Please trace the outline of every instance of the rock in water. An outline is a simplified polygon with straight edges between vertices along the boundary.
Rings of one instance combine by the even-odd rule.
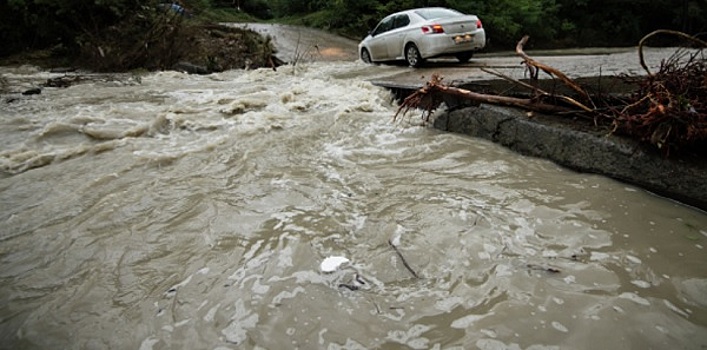
[[[33,88],[28,90],[27,90],[23,92],[22,91],[22,95],[34,95],[41,94],[42,90],[39,88]]]

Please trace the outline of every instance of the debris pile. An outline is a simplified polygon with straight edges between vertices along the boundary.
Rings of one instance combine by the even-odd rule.
[[[616,132],[634,137],[644,142],[648,142],[663,150],[667,156],[671,150],[691,149],[696,150],[707,143],[707,58],[704,51],[707,47],[707,43],[693,39],[704,48],[700,50],[679,49],[670,57],[662,61],[658,72],[652,74],[643,61],[642,65],[647,72],[647,76],[638,78],[625,77],[636,82],[639,88],[633,95],[631,101],[620,109],[614,109],[613,120]]]
[[[530,99],[479,93],[443,84],[443,78],[435,74],[426,85],[405,99],[401,104],[393,119],[406,114],[413,109],[423,109],[423,117],[427,122],[432,114],[442,103],[444,93],[476,102],[522,108],[526,110],[550,114],[576,115],[591,118],[597,126],[608,127],[614,133],[631,137],[654,146],[668,156],[671,151],[692,152],[707,156],[707,77],[707,43],[697,38],[679,32],[660,30],[643,37],[639,46],[640,63],[648,75],[636,77],[622,76],[624,80],[629,81],[637,86],[637,90],[628,96],[618,99],[614,96],[592,96],[580,85],[558,70],[533,59],[523,52],[523,47],[528,39],[527,35],[518,44],[515,51],[523,60],[533,80],[537,80],[540,70],[558,80],[572,91],[572,95],[562,95],[541,90],[537,85],[518,81],[495,72],[489,72],[532,91]],[[644,61],[642,49],[646,40],[658,34],[676,35],[691,42],[696,48],[680,48],[670,57],[662,61],[658,72],[651,73]]]

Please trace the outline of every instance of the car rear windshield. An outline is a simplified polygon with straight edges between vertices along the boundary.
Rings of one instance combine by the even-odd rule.
[[[441,18],[455,17],[459,16],[463,16],[463,14],[457,11],[448,9],[440,8],[430,8],[428,9],[420,9],[414,12],[418,14],[418,15],[426,20]]]

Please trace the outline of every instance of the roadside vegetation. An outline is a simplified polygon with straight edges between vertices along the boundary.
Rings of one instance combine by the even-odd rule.
[[[277,19],[288,18],[291,22],[332,30],[360,40],[384,16],[393,12],[414,7],[435,6],[451,7],[463,12],[479,15],[491,40],[489,49],[506,50],[513,46],[522,35],[529,35],[534,38],[534,47],[543,48],[633,46],[644,35],[657,29],[671,29],[693,34],[707,31],[707,1],[643,0],[621,1],[595,0],[378,0],[279,0],[261,1],[256,0],[251,3],[267,6],[272,17]]]
[[[252,31],[216,25],[220,21],[234,22],[255,20],[251,15],[229,7],[217,7],[208,0],[183,1],[180,6],[155,0],[102,0],[90,1],[68,0],[10,0],[0,3],[0,27],[6,40],[0,47],[0,64],[18,64],[29,62],[49,66],[76,66],[97,71],[125,71],[139,69],[156,70],[169,69],[179,65],[183,69],[196,73],[218,71],[237,68],[251,68],[273,65],[272,58],[273,48],[269,40]]]
[[[0,47],[0,59],[25,52],[24,58],[44,58],[55,63],[60,59],[99,70],[164,69],[201,50],[199,64],[227,67],[250,65],[268,65],[268,57],[252,57],[235,62],[224,57],[238,55],[237,50],[246,49],[263,56],[265,43],[256,44],[246,33],[214,29],[214,23],[268,21],[304,25],[323,29],[359,40],[385,15],[402,9],[424,6],[445,6],[481,16],[490,41],[487,50],[506,50],[525,34],[533,37],[533,48],[552,48],[633,46],[643,35],[657,29],[671,29],[698,36],[707,31],[707,2],[698,0],[643,0],[625,1],[591,0],[269,0],[182,0],[177,2],[185,12],[170,11],[171,1],[157,0],[7,0],[0,3],[0,29],[5,40]],[[194,46],[193,42],[206,43],[209,38],[215,38],[215,44],[210,47]],[[219,44],[228,54],[213,52]]]

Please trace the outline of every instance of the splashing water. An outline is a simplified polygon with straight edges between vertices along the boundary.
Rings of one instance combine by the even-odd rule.
[[[1,109],[0,192],[0,343],[2,348],[262,348],[349,349],[406,347],[411,348],[698,348],[707,344],[707,260],[707,214],[599,176],[574,173],[543,160],[519,156],[491,143],[391,120],[396,108],[387,92],[366,82],[398,68],[322,62],[277,70],[233,71],[204,77],[169,72],[132,76],[99,77],[65,89],[45,89],[41,95],[4,99]],[[1,73],[16,86],[30,86],[55,75],[39,71],[3,68]],[[329,256],[347,257],[349,263],[328,274],[319,269]],[[415,278],[392,248],[391,241],[420,278]],[[359,289],[340,288],[355,282]]]

